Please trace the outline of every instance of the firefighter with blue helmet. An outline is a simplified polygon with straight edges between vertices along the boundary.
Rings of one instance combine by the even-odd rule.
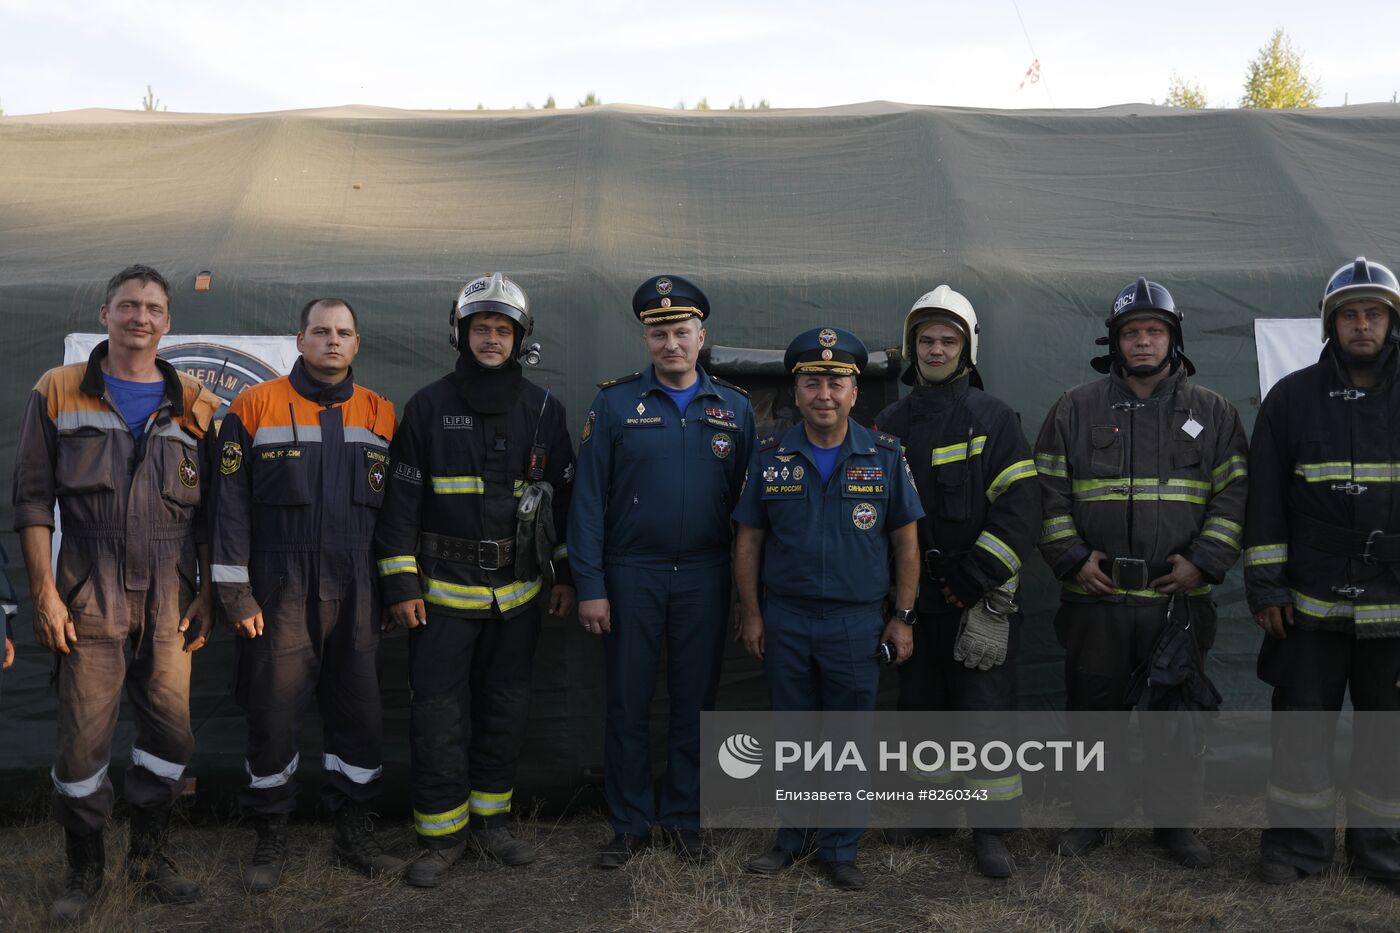
[[[1336,270],[1326,284],[1320,306],[1325,344],[1318,362],[1282,378],[1265,396],[1254,428],[1249,461],[1251,492],[1245,529],[1245,585],[1250,608],[1265,634],[1259,655],[1258,676],[1273,687],[1274,751],[1266,798],[1270,826],[1261,836],[1260,880],[1285,885],[1320,874],[1332,864],[1336,848],[1337,789],[1333,766],[1336,715],[1348,693],[1356,715],[1346,808],[1345,845],[1351,872],[1400,893],[1400,749],[1392,722],[1400,706],[1400,556],[1400,458],[1394,427],[1400,415],[1400,284],[1388,267],[1360,256]]]

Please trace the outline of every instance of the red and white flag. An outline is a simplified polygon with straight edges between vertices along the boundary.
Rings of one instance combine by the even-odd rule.
[[[1037,57],[1029,67],[1018,87],[1018,91],[1024,88],[1027,83],[1033,84],[1039,82],[1041,70],[1041,65]]]

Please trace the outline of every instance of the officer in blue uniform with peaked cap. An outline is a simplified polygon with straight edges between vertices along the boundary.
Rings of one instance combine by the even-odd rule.
[[[615,836],[599,853],[598,867],[618,868],[650,842],[653,824],[659,822],[670,846],[683,858],[699,862],[710,855],[699,833],[699,747],[701,710],[713,709],[731,601],[731,514],[755,438],[751,406],[744,390],[707,374],[698,364],[710,304],[701,289],[678,275],[662,275],[642,283],[632,300],[652,363],[648,370],[602,384],[583,425],[568,530],[568,550],[578,590],[580,622],[588,633],[603,636],[607,671],[607,714],[605,740],[605,789]],[[651,773],[650,710],[662,648],[666,653],[670,710],[666,770],[658,800]]]
[[[897,439],[869,431],[849,417],[858,393],[856,378],[869,359],[865,346],[853,333],[825,326],[800,334],[788,347],[784,365],[794,376],[795,402],[802,420],[781,436],[759,441],[733,518],[739,523],[733,567],[740,597],[741,637],[749,653],[763,660],[774,711],[873,711],[879,682],[878,645],[892,641],[900,664],[910,656],[919,571],[917,521],[925,515]],[[786,826],[778,832],[775,848],[748,863],[752,871],[771,875],[791,865],[800,854],[814,849],[836,887],[863,888],[864,877],[854,862],[861,828],[802,830]],[[890,588],[892,562],[896,610],[886,619],[882,606]]]

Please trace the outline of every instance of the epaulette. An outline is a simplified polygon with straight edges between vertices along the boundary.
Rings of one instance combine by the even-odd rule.
[[[771,435],[760,440],[757,445],[757,450],[762,451],[770,449],[776,446],[779,442],[779,437],[776,435]]]
[[[888,449],[897,451],[901,449],[901,445],[898,439],[890,435],[881,433],[877,433],[874,435],[877,445]]]
[[[604,389],[638,379],[642,376],[640,372],[634,372],[634,373],[611,380],[596,384],[599,389]]]
[[[742,387],[719,377],[711,376],[711,381],[717,384],[736,391],[747,399],[750,393]]]

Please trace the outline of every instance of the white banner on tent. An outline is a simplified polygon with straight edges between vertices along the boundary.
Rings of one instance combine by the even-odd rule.
[[[198,379],[224,401],[215,417],[219,422],[229,403],[248,386],[289,373],[298,356],[295,338],[290,336],[168,335],[160,340],[159,354],[178,370]],[[64,365],[85,362],[95,347],[106,338],[106,334],[74,333],[66,336],[64,342]],[[53,539],[53,558],[56,563],[61,534],[57,505],[55,508],[55,531]]]
[[[160,355],[181,370],[199,379],[228,402],[248,385],[289,373],[298,356],[294,336],[186,335],[163,336],[159,345]],[[66,336],[64,343],[64,364],[86,361],[97,344],[106,338],[106,334],[74,333]]]
[[[1316,362],[1322,349],[1321,322],[1316,318],[1298,319],[1255,319],[1255,330],[1261,401],[1276,382],[1290,373]]]

